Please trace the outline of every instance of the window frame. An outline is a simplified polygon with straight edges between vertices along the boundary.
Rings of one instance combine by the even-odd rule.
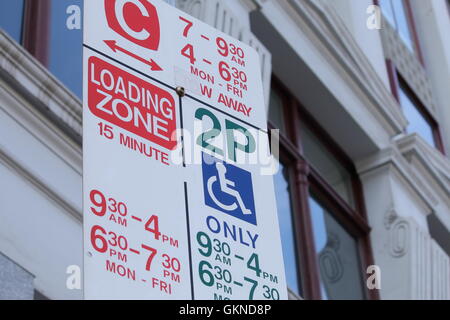
[[[424,104],[423,104],[404,78],[401,75],[399,71],[393,62],[389,58],[386,61],[386,67],[388,72],[388,76],[390,84],[391,92],[398,104],[401,109],[403,108],[401,104],[400,97],[400,90],[403,89],[412,101],[417,110],[422,116],[429,125],[432,131],[434,140],[435,146],[430,146],[435,148],[439,151],[444,155],[446,155],[446,152],[443,141],[440,128],[439,123],[428,110]]]
[[[370,228],[364,203],[362,186],[353,163],[338,146],[334,143],[330,137],[281,82],[274,76],[272,80],[272,89],[282,97],[286,134],[281,131],[279,135],[280,149],[280,160],[289,169],[290,175],[293,220],[298,259],[297,258],[298,276],[304,299],[321,299],[319,268],[316,254],[311,213],[309,205],[309,198],[312,192],[320,197],[320,201],[330,209],[330,213],[356,241],[358,257],[360,264],[360,274],[362,287],[365,299],[375,300],[379,299],[379,290],[369,290],[365,284],[365,278],[367,267],[374,264],[370,241]],[[308,129],[312,131],[330,152],[351,175],[351,182],[355,203],[354,209],[344,200],[334,190],[304,157],[299,129],[300,121],[307,123]],[[269,129],[275,129],[274,124],[269,121]]]
[[[306,242],[300,238],[305,234],[297,232],[305,222],[296,214],[293,214],[299,210],[299,204],[296,197],[292,196],[299,194],[300,190],[299,189],[298,181],[296,181],[296,167],[298,155],[291,151],[289,147],[285,147],[286,140],[285,142],[280,142],[280,151],[279,160],[285,167],[288,173],[288,181],[290,188],[291,213],[292,225],[294,232],[295,255],[297,268],[296,269],[298,282],[297,285],[300,290],[300,295],[304,294],[305,290],[310,290],[312,285],[311,279],[305,279],[301,278],[302,270],[309,270],[311,266],[304,264],[307,262],[301,257],[300,252],[306,249],[302,247]],[[272,125],[268,124],[270,129],[275,129]],[[285,138],[280,135],[280,140]]]
[[[425,66],[425,63],[422,51],[420,44],[416,25],[412,8],[411,3],[407,0],[401,0],[399,1],[403,1],[403,6],[405,9],[405,13],[409,28],[409,29],[412,39],[411,39],[413,43],[417,57],[420,62],[422,66]],[[379,0],[373,0],[373,3],[381,8]],[[397,1],[399,0],[395,0],[393,1]],[[395,16],[395,11],[394,14]]]
[[[51,0],[41,0],[37,1],[31,0],[25,0],[24,11],[23,27],[22,44],[27,51],[28,51],[39,61],[46,67],[48,66],[49,54],[50,23]]]
[[[75,88],[70,86],[60,74],[54,69],[52,69],[52,46],[52,34],[53,28],[52,23],[52,10],[54,9],[52,0],[24,0],[21,39],[18,43],[38,61],[52,74],[57,78],[75,95],[81,99],[82,86]],[[77,82],[77,84],[81,84],[81,82]]]

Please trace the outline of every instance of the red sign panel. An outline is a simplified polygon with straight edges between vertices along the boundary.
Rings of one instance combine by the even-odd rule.
[[[100,59],[95,57],[90,57],[88,64],[88,105],[91,112],[96,116],[139,136],[170,150],[176,148],[176,105],[172,94]]]
[[[152,50],[157,50],[159,46],[160,36],[160,27],[158,15],[155,6],[148,1],[144,0],[105,0],[105,7],[106,15],[109,27],[121,36],[142,47]]]

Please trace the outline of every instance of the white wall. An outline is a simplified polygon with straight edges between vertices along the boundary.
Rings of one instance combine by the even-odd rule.
[[[66,270],[69,265],[82,265],[81,193],[81,156],[76,166],[68,161],[70,153],[81,154],[81,149],[76,150],[52,124],[47,121],[20,97],[16,96],[6,83],[0,80],[0,252],[33,275],[35,288],[48,298],[55,299],[81,299],[83,293],[79,290],[67,290],[66,285]]]
[[[373,0],[331,0],[333,1],[328,1],[336,10],[360,47],[371,63],[378,76],[382,79],[387,88],[390,88],[381,39],[380,31],[376,29],[371,30],[367,28],[367,21],[370,16],[367,12],[369,6],[373,5]]]

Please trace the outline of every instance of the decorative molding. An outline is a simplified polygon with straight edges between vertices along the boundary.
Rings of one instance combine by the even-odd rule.
[[[412,270],[411,275],[411,287],[412,299],[425,300],[450,300],[450,258],[429,235],[429,234],[416,224],[410,221],[411,225],[411,260],[410,265]]]
[[[416,167],[416,171],[420,176],[424,180],[431,186],[438,188],[444,199],[448,199],[447,203],[450,207],[450,160],[437,150],[429,145],[417,134],[412,134],[400,137],[395,142],[399,150],[412,167]]]
[[[298,26],[302,33],[311,38],[311,43],[315,45],[328,61],[336,61],[335,65],[342,74],[353,81],[354,91],[359,90],[366,101],[365,106],[383,126],[391,136],[401,133],[407,125],[407,120],[399,109],[397,103],[354,38],[339,15],[334,7],[325,1],[311,0],[290,0],[272,1],[254,0],[263,8],[266,3],[276,3]]]
[[[389,243],[390,253],[392,257],[399,258],[404,256],[408,251],[410,244],[410,226],[408,221],[404,219],[396,218],[394,222],[389,226]]]
[[[12,90],[8,86],[4,87],[4,83],[0,79],[0,92],[1,102],[0,109],[21,125],[22,128],[28,132],[50,150],[76,172],[81,175],[82,171],[82,153],[81,146],[68,137],[62,132],[58,128],[54,122],[57,121],[53,118],[49,118],[37,110],[36,104],[32,104]]]
[[[82,213],[76,208],[62,197],[46,183],[36,176],[23,166],[12,159],[4,150],[0,149],[0,164],[2,164],[17,174],[17,175],[26,180],[35,187],[47,197],[60,207],[63,211],[68,213],[79,222],[82,222]]]
[[[406,187],[413,193],[418,201],[418,203],[424,210],[424,214],[427,215],[432,212],[434,208],[438,203],[438,201],[434,193],[421,179],[412,169],[410,165],[395,146],[395,145],[392,146],[356,163],[358,174],[362,177],[367,175],[374,174],[380,170],[389,170],[397,174],[398,177],[404,182]]]
[[[393,205],[389,210],[387,210],[384,216],[384,225],[387,230],[390,230],[395,221],[400,217],[394,207]]]
[[[432,283],[431,285],[433,289],[432,294],[432,299],[437,300],[450,300],[450,259],[438,244],[433,240],[431,240],[431,257],[430,257],[433,262],[431,267],[432,279]]]
[[[432,92],[432,86],[425,69],[415,54],[406,46],[398,33],[383,16],[383,27],[380,32],[384,49],[385,57],[393,62],[395,66],[404,79],[413,90],[430,113],[436,118],[436,110]]]
[[[0,77],[0,109],[4,115],[9,117],[14,121],[33,139],[44,147],[49,154],[51,153],[67,166],[68,170],[73,170],[76,174],[81,176],[82,172],[82,153],[81,146],[68,137],[65,133],[59,130],[55,122],[61,120],[50,117],[39,110],[37,105],[32,103],[25,97],[9,87],[8,81],[5,81],[5,77]],[[7,148],[0,148],[0,163],[28,182],[59,206],[62,210],[72,216],[79,222],[83,219],[80,211],[76,206],[76,201],[72,199],[66,199],[60,190],[55,189],[47,179],[45,173],[33,168],[31,162],[23,161],[17,158],[17,154],[9,153]],[[0,68],[0,75],[5,71]]]
[[[61,129],[66,131],[69,136],[73,137],[76,142],[81,145],[82,127],[82,105],[79,99],[72,93],[43,66],[23,48],[8,36],[4,31],[0,30],[0,68],[3,74],[1,78],[5,81],[9,81],[11,85],[24,92],[28,92],[28,98],[32,98],[31,104],[35,104],[42,105],[41,111],[48,117],[56,116],[57,119],[51,119],[55,125],[59,125]],[[63,123],[62,127],[58,122]]]
[[[379,261],[382,261],[381,267],[398,273],[391,276],[400,278],[395,280],[396,285],[401,285],[404,291],[397,291],[397,288],[391,287],[395,295],[388,298],[401,299],[424,300],[450,300],[450,258],[439,246],[426,230],[417,223],[413,218],[406,217],[396,219],[387,232],[389,237],[388,248],[389,259],[383,256],[378,257]],[[391,285],[385,283],[385,287]]]

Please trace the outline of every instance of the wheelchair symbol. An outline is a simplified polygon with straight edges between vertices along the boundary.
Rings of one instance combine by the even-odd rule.
[[[227,170],[223,163],[217,161],[216,168],[219,176],[213,176],[208,179],[207,185],[207,189],[209,194],[211,198],[218,206],[227,211],[233,211],[240,207],[244,215],[248,215],[252,214],[251,210],[247,209],[244,204],[241,196],[239,192],[231,187],[235,188],[235,183],[227,179],[225,175]],[[219,184],[222,192],[230,195],[236,199],[237,203],[235,202],[230,205],[227,205],[220,202],[214,194],[213,189],[213,184],[219,179]]]
[[[256,225],[256,218],[255,214],[252,182],[251,173],[229,164],[208,155],[203,154],[203,180],[205,196],[205,202],[208,206],[240,219]]]

